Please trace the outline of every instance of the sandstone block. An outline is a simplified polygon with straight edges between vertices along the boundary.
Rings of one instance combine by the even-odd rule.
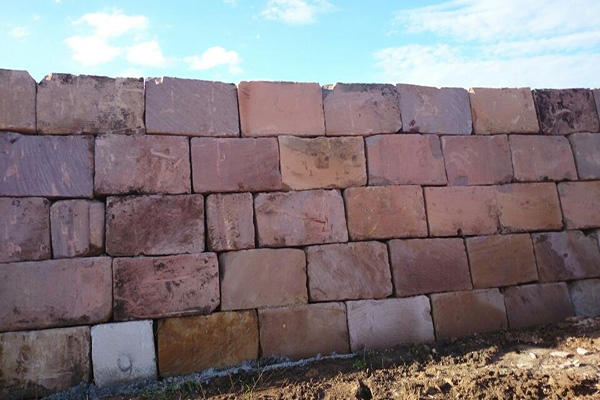
[[[600,132],[600,125],[595,107],[592,91],[588,89],[540,89],[538,90],[533,90],[533,95],[542,133],[547,134],[557,134],[561,135],[579,132]]]
[[[104,232],[105,220],[105,207],[104,203],[98,201],[78,200],[62,200],[54,203],[50,209],[50,219],[52,234],[52,245],[54,258],[85,257],[100,255],[103,251]]]
[[[530,184],[513,184],[497,186],[496,191],[500,225],[503,231],[510,232],[534,231],[547,230],[558,230],[562,228],[562,217],[560,204],[555,183],[532,183]]]
[[[576,133],[568,136],[571,144],[577,165],[577,169],[580,179],[600,179],[600,135],[593,133]]]
[[[504,292],[505,301],[509,324],[511,329],[517,329],[556,322],[558,322],[568,317],[573,315],[573,309],[566,284],[563,281],[559,283],[537,284],[509,287]]]
[[[0,198],[0,263],[17,261],[40,260],[51,258],[50,245],[50,232],[49,215],[50,203],[47,199],[39,198]]]
[[[600,89],[594,89],[593,91],[593,95],[594,97],[597,110],[599,118],[600,120]]]
[[[524,88],[471,88],[469,92],[474,131],[477,134],[508,134],[512,133],[533,134],[537,134],[540,130],[537,117],[532,94],[530,88],[526,87]]]
[[[253,199],[250,193],[221,195],[217,194],[208,196],[206,202],[208,246],[213,251],[219,251],[238,250],[252,248],[255,246],[255,240],[253,216]]]
[[[0,131],[3,130],[27,133],[36,133],[36,112],[35,108],[36,100],[36,83],[27,71],[0,69]]]
[[[583,229],[600,227],[600,182],[575,182],[571,183],[560,183],[558,187],[565,223],[567,229]]]
[[[590,279],[588,280],[582,280],[570,282],[568,285],[569,292],[573,305],[575,315],[586,317],[596,317],[600,316],[600,279]]]
[[[577,180],[577,173],[572,151],[568,140],[562,136],[531,136],[511,135],[509,139],[515,178],[518,181],[546,181]]]

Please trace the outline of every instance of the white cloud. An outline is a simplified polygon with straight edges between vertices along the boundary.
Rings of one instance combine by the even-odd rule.
[[[160,46],[156,40],[146,41],[132,46],[127,49],[127,60],[134,64],[155,67],[161,67],[165,65],[166,61],[162,53]]]
[[[42,17],[38,14],[33,14],[32,20],[33,19],[35,21],[39,21],[41,18]]]
[[[73,23],[76,25],[81,24],[86,24],[93,28],[95,36],[106,38],[118,37],[128,32],[145,30],[148,24],[148,19],[144,16],[140,15],[134,16],[128,16],[117,10],[113,10],[111,14],[105,13],[89,13],[84,15]]]
[[[108,62],[118,56],[122,51],[120,48],[109,45],[103,38],[95,36],[73,36],[66,39],[65,42],[71,49],[72,53],[72,59],[87,67],[93,66]]]
[[[224,3],[232,7],[236,7],[237,5],[237,0],[223,0]]]
[[[334,6],[326,0],[269,0],[261,13],[264,18],[271,20],[280,21],[292,25],[308,25],[316,22],[318,15],[335,10]]]
[[[184,61],[188,64],[190,69],[199,70],[206,70],[221,66],[227,66],[230,73],[233,74],[238,74],[243,72],[242,68],[240,67],[241,61],[239,54],[235,51],[229,51],[221,47],[210,47],[199,56],[195,55],[196,56],[185,57]]]
[[[18,39],[23,39],[29,36],[29,32],[28,28],[20,26],[13,28],[10,32],[10,34],[13,38]]]

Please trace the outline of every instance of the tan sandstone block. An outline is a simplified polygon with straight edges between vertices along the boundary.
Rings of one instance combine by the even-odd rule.
[[[248,193],[241,193],[239,194],[227,194],[223,195],[217,194],[209,195],[206,200],[208,247],[213,251],[217,251],[238,250],[252,248],[255,246],[255,240],[253,216],[253,201],[252,194]]]
[[[584,180],[591,179],[600,179],[600,135],[593,133],[583,132],[585,133],[576,133],[568,136],[568,140],[570,141],[577,166],[577,171],[580,179]],[[600,94],[597,101],[600,102]],[[600,107],[597,103],[597,107]]]
[[[531,89],[527,87],[522,88],[471,88],[469,92],[473,124],[475,134],[495,134],[526,133],[535,134],[539,132],[539,127]]]
[[[574,314],[566,283],[562,282],[561,283],[537,284],[509,287],[504,292],[505,301],[509,324],[511,329],[516,329],[562,321],[564,319]]]
[[[0,263],[18,261],[41,260],[51,258],[50,245],[50,227],[49,218],[50,202],[43,198],[0,198]]]
[[[594,182],[584,182],[560,183],[558,187],[565,223],[567,229],[583,229],[600,227],[600,182],[596,181]]]
[[[77,200],[65,200],[56,202],[50,207],[50,218],[52,234],[52,245],[54,258],[85,257],[99,255],[103,252],[105,217],[105,204],[99,201]]]
[[[0,130],[28,133],[36,133],[36,112],[35,108],[36,100],[36,83],[27,71],[0,69]]]
[[[577,172],[569,140],[562,136],[533,136],[511,135],[509,139],[510,144],[515,177],[516,181],[543,181],[550,180],[554,181],[567,180],[577,180]]]

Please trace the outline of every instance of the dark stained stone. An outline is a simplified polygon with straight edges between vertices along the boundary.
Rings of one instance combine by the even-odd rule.
[[[568,134],[578,132],[600,132],[600,126],[598,114],[595,105],[592,91],[588,89],[539,89],[533,91],[534,100],[542,132],[545,134]]]
[[[508,288],[504,291],[505,303],[510,329],[518,329],[532,326],[558,322],[574,314],[573,308],[566,283],[562,282],[557,283],[539,284],[534,284],[519,286],[513,286]]]

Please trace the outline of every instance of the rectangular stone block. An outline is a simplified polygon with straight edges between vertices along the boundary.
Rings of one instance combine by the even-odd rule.
[[[471,88],[469,92],[473,125],[475,134],[510,134],[514,133],[525,134],[537,134],[540,130],[537,117],[531,90],[528,86],[523,88]]]
[[[94,145],[92,137],[45,137],[27,136],[9,132],[1,132],[0,137],[0,196],[41,196],[54,198],[59,197],[92,197],[93,193]]]
[[[413,184],[422,185],[445,185],[447,181],[444,166],[444,161],[441,149],[440,140],[437,135],[421,135],[403,134],[401,135],[381,135],[369,137],[365,139],[368,169],[369,185],[392,185],[396,184],[403,185]]]
[[[166,255],[184,253],[198,253],[204,251],[204,200],[202,195],[156,195],[152,196],[143,196],[111,197],[107,198],[106,213],[106,252],[112,256],[159,255]]]
[[[381,350],[408,343],[420,343],[433,342],[435,339],[429,299],[425,295],[401,299],[365,300],[347,302],[348,325],[351,351],[356,352],[362,350]]]
[[[105,204],[99,201],[77,200],[62,200],[54,203],[50,208],[50,219],[52,234],[52,246],[54,258],[85,257],[100,255],[103,251],[105,218]]]
[[[208,246],[211,251],[222,251],[248,249],[255,247],[255,240],[253,216],[253,196],[249,193],[242,193],[238,194],[231,194],[221,195],[219,194],[209,195],[206,200]]]
[[[342,303],[319,303],[314,304],[281,308],[262,309],[258,310],[260,337],[260,343],[263,357],[275,355],[285,356],[295,360],[312,357],[318,355],[325,356],[333,353],[340,354],[349,353],[348,329],[346,319],[346,306]]]
[[[153,134],[223,137],[239,137],[239,125],[237,91],[236,86],[232,84],[200,80],[165,77],[159,78],[147,78],[145,84],[145,111],[146,133]]]
[[[511,135],[509,139],[515,178],[518,181],[524,182],[533,181],[546,181],[577,180],[577,172],[572,151],[568,140],[562,136],[533,136]]]
[[[306,255],[301,249],[254,249],[219,254],[219,260],[221,287],[221,310],[233,310],[283,306],[307,303],[306,266]]]
[[[496,191],[500,226],[504,232],[541,231],[542,230],[559,230],[563,227],[561,209],[555,183],[532,183],[530,184],[512,184],[497,186]]]
[[[159,370],[161,376],[182,375],[201,371],[210,368],[219,368],[232,367],[247,360],[254,360],[258,359],[259,345],[258,318],[255,310],[236,312],[220,312],[205,316],[201,316],[163,319],[158,321],[157,338],[157,344],[159,360]]]
[[[599,118],[600,120],[600,89],[594,89],[593,92],[593,94]]]
[[[533,95],[542,133],[563,135],[578,132],[600,132],[600,125],[595,105],[592,91],[588,89],[539,89],[533,91]]]
[[[191,191],[190,177],[189,144],[187,138],[176,137],[141,136],[121,135],[101,135],[96,138],[95,145],[95,195],[128,194],[152,194],[156,193],[173,194],[187,193]]]
[[[87,133],[91,134],[106,133],[144,133],[144,83],[142,78],[112,78],[97,76],[60,74],[53,73],[45,77],[37,86],[37,132],[47,134],[72,134]]]
[[[577,166],[577,170],[579,175],[579,179],[600,179],[600,134],[585,132],[587,133],[576,133],[568,136],[568,140],[570,141]]]
[[[268,193],[258,194],[255,198],[255,214],[259,246],[279,247],[342,242],[348,241],[348,235],[343,201],[340,192],[336,190],[314,190],[310,191]]]
[[[228,139],[206,138],[192,138],[191,143],[191,154],[193,174],[193,186],[194,192],[230,192],[251,191],[249,192],[280,190],[282,187],[278,144],[276,138],[248,138]]]
[[[36,83],[27,71],[16,70],[0,69],[0,131],[4,130],[27,133],[36,133]]]
[[[575,315],[586,317],[596,317],[600,316],[600,279],[590,279],[588,280],[582,280],[570,282],[568,285],[569,292],[573,306]]]
[[[0,198],[0,263],[18,261],[41,260],[51,258],[50,243],[50,227],[49,218],[50,202],[43,198]]]
[[[86,258],[0,264],[0,332],[96,323],[109,320],[112,310],[112,282],[111,259],[106,257]]]
[[[558,188],[566,229],[583,229],[600,227],[600,182],[585,182],[559,183]]]
[[[265,81],[243,81],[238,84],[239,111],[242,136],[256,137],[261,136],[275,136],[283,134],[298,136],[317,136],[325,134],[323,105],[321,89],[318,83],[269,82]]]
[[[113,304],[114,310],[113,319],[117,321],[187,315],[192,314],[207,314],[216,309],[220,302],[219,281],[219,269],[216,255],[212,253],[159,257],[115,258],[113,262]]]
[[[409,237],[422,237],[427,236],[427,226],[423,194],[420,186],[383,186],[381,187],[370,187],[350,188],[344,191],[344,198],[346,207],[349,235],[352,240],[383,239]]]
[[[509,324],[511,329],[517,329],[557,322],[561,321],[568,317],[573,315],[573,310],[566,283],[562,282],[558,283],[537,284],[509,287],[504,291],[504,295]]]

